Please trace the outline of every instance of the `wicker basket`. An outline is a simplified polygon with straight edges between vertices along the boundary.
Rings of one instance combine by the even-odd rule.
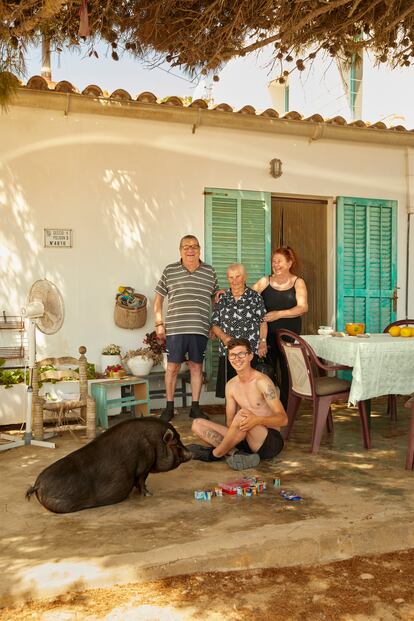
[[[128,308],[122,305],[117,300],[115,304],[114,315],[114,322],[119,327],[127,329],[135,329],[143,327],[145,325],[147,317],[147,298],[142,294],[134,293],[135,297],[143,300],[144,304],[140,307],[136,309],[134,308]]]

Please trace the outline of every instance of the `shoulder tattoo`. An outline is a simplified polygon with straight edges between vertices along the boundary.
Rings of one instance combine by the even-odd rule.
[[[272,385],[268,384],[266,387],[264,395],[267,400],[273,400],[275,399],[277,395],[275,387]]]

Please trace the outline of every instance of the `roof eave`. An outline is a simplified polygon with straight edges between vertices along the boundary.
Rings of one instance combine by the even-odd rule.
[[[81,94],[34,90],[23,87],[18,89],[11,105],[61,111],[65,116],[72,113],[83,114],[93,114],[136,119],[187,124],[194,133],[200,127],[210,127],[296,136],[308,138],[310,142],[322,140],[345,141],[365,143],[373,143],[394,146],[414,146],[414,132],[364,127],[338,125],[305,120],[297,120],[281,118],[271,118],[263,116],[197,108],[162,105],[155,103],[145,103],[100,97],[85,96]]]

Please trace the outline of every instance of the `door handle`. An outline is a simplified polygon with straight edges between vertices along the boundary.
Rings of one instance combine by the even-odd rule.
[[[396,312],[397,310],[397,306],[398,294],[397,290],[401,287],[396,286],[394,289],[393,296],[392,294],[393,306],[393,312]]]

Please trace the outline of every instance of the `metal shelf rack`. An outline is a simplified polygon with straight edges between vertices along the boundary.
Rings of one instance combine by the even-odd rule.
[[[22,316],[12,315],[7,315],[5,311],[3,310],[0,316],[0,334],[3,335],[6,330],[8,335],[10,331],[10,339],[6,338],[6,340],[11,342],[3,347],[0,341],[0,358],[10,360],[23,359],[25,355],[25,348],[24,344],[25,334],[25,326]]]

